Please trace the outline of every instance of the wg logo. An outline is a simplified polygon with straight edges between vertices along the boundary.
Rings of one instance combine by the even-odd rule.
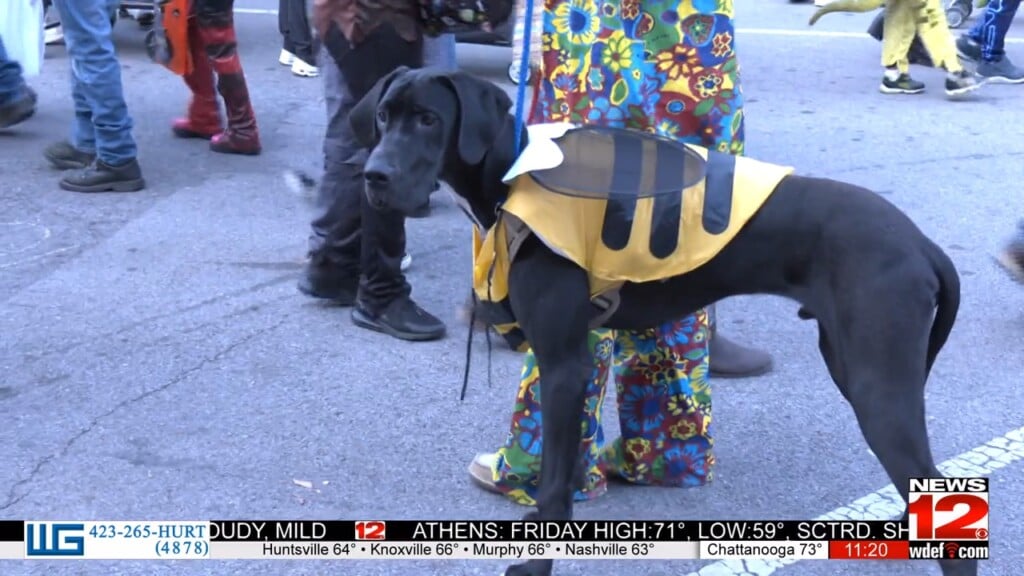
[[[80,523],[26,523],[26,556],[84,556],[84,524]],[[71,532],[80,532],[80,535],[70,535]]]

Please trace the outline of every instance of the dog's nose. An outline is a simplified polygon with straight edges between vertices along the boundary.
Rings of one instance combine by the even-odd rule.
[[[368,170],[364,172],[364,178],[367,184],[374,187],[384,187],[388,185],[389,181],[389,176],[384,172],[376,170]]]

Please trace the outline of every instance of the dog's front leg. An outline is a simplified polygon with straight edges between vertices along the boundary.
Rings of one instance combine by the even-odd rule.
[[[527,266],[514,266],[510,275],[510,296],[515,314],[536,356],[540,378],[540,389],[542,453],[536,512],[528,513],[523,520],[571,520],[581,452],[582,419],[585,394],[592,362],[587,340],[590,308],[587,279],[583,271],[552,255],[548,258],[541,256],[526,259]],[[508,568],[505,576],[549,576],[552,572],[553,560],[534,559]]]

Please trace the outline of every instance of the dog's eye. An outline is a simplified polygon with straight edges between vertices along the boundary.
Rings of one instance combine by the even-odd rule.
[[[382,124],[387,122],[388,118],[388,115],[386,110],[382,109],[377,111],[377,121]]]
[[[424,113],[419,115],[419,119],[420,123],[424,126],[432,126],[437,123],[437,119],[435,115],[430,113]]]

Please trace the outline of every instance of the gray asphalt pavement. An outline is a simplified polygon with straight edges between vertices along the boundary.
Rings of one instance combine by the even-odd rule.
[[[355,328],[346,311],[311,302],[295,290],[313,208],[284,189],[280,174],[287,167],[319,173],[324,107],[319,80],[297,79],[275,61],[280,44],[271,0],[238,0],[238,36],[266,152],[256,159],[209,153],[204,142],[173,139],[167,124],[186,107],[187,91],[180,80],[144,58],[143,33],[129,20],[116,26],[125,82],[148,189],[133,195],[81,195],[61,191],[41,155],[45,144],[65,136],[72,112],[64,48],[49,46],[43,76],[31,80],[41,97],[36,118],[0,136],[0,517],[12,519],[512,519],[527,510],[472,487],[464,470],[475,453],[494,449],[505,439],[520,363],[517,354],[494,351],[493,384],[487,387],[484,346],[477,345],[468,399],[458,402],[466,333],[454,313],[466,292],[470,262],[469,225],[448,198],[438,197],[433,217],[408,223],[415,299],[449,323],[450,335],[441,342],[409,344]],[[953,258],[961,274],[963,299],[958,323],[928,383],[930,435],[937,460],[947,460],[1023,426],[1024,292],[998,269],[991,256],[1024,213],[1023,86],[986,86],[972,101],[948,102],[942,93],[942,72],[915,69],[929,91],[916,97],[878,94],[880,46],[863,33],[872,15],[831,15],[808,32],[806,21],[814,8],[773,0],[736,0],[750,156],[871,187],[907,211]],[[796,318],[796,304],[767,296],[733,299],[719,305],[723,332],[772,351],[777,369],[761,379],[715,382],[717,481],[704,489],[682,490],[612,486],[605,498],[576,507],[580,518],[649,519],[810,519],[844,506],[889,484],[818,357],[815,327]],[[498,574],[501,562],[238,562],[1,563],[0,574],[289,575]],[[1024,463],[1014,462],[992,473],[992,558],[981,566],[985,576],[1024,575]],[[702,562],[594,562],[559,562],[558,575],[769,574],[770,569]],[[805,562],[778,569],[785,576],[940,574],[934,563]],[[464,69],[503,81],[510,49],[463,45],[458,54]],[[1010,54],[1024,64],[1023,31],[1011,32]]]

